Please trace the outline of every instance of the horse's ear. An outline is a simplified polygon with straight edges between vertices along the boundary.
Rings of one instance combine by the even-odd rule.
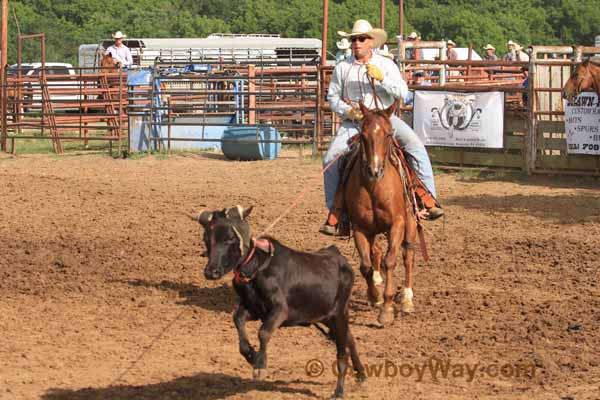
[[[391,106],[384,110],[384,114],[389,118],[393,115],[396,110],[397,104],[397,103],[398,102],[394,101]]]
[[[363,114],[364,115],[368,114],[370,111],[364,104],[361,100],[359,103],[359,105],[360,109]]]

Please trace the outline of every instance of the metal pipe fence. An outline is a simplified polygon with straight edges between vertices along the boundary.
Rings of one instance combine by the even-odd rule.
[[[35,69],[29,65],[5,70],[2,87],[2,140],[11,142],[11,152],[15,152],[15,141],[23,139],[40,138],[51,138],[55,152],[62,153],[62,140],[82,140],[86,146],[89,140],[107,140],[112,148],[112,141],[118,142],[119,150],[126,136],[126,114],[124,108],[127,104],[126,93],[126,73],[118,69],[100,69],[95,73],[84,72],[82,68],[69,68],[68,74],[62,73],[56,74],[56,68],[44,66]]]

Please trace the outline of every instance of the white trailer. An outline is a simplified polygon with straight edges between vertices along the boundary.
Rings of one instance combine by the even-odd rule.
[[[220,61],[244,64],[250,63],[265,64],[271,63],[283,65],[315,64],[319,62],[321,53],[321,40],[309,38],[282,38],[278,35],[249,35],[213,34],[205,38],[151,38],[127,39],[123,42],[131,49],[134,65],[145,67],[153,65],[157,56],[164,62],[206,61],[211,62]],[[79,47],[79,66],[83,68],[93,68],[98,65],[106,48],[112,44],[113,40],[105,40],[97,44],[84,44]]]

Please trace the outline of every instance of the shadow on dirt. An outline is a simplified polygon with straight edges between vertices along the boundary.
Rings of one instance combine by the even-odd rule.
[[[178,292],[179,297],[184,299],[184,301],[177,303],[183,305],[190,305],[199,307],[209,311],[226,312],[233,312],[236,306],[235,301],[235,294],[232,288],[224,284],[218,287],[199,287],[190,283],[182,283],[169,281],[153,282],[139,279],[126,281],[124,282],[131,286],[140,287],[154,288],[166,291],[174,291]]]
[[[536,175],[528,176],[524,173],[520,171],[507,171],[503,170],[493,171],[472,169],[474,170],[450,171],[445,171],[440,166],[439,170],[457,176],[457,180],[461,182],[471,183],[494,182],[506,182],[529,187],[536,186],[554,188],[577,189],[598,189],[600,186],[600,178],[591,176],[553,175]]]
[[[579,194],[577,195],[509,195],[505,196],[483,195],[459,196],[449,197],[444,200],[445,204],[459,206],[468,209],[474,209],[491,213],[521,213],[562,224],[569,224],[585,222],[600,222],[600,194],[596,196],[588,194]]]
[[[253,391],[264,392],[257,396],[268,398],[270,393],[275,392],[279,393],[314,397],[318,396],[310,390],[290,387],[294,384],[311,385],[321,385],[321,383],[308,381],[294,381],[290,382],[276,381],[271,382],[265,381],[260,382],[219,373],[212,374],[203,372],[189,377],[181,377],[168,382],[144,385],[127,385],[111,386],[104,388],[86,388],[77,390],[61,389],[51,389],[40,398],[44,400],[104,400],[125,399],[148,400],[173,399],[192,400],[210,400],[223,399],[235,395],[243,395]]]

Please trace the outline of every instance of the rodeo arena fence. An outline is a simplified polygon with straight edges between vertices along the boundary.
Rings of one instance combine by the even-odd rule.
[[[287,48],[268,51],[263,48],[210,49],[202,48],[156,50],[152,63],[140,55],[137,59],[139,66],[128,70],[85,66],[62,70],[45,63],[43,34],[19,37],[19,61],[16,67],[5,69],[2,78],[2,149],[13,152],[21,139],[51,140],[55,153],[63,153],[63,142],[78,141],[87,144],[92,141],[106,141],[120,151],[164,151],[220,147],[228,157],[238,159],[274,159],[283,145],[309,145],[315,155],[326,150],[341,121],[330,110],[326,97],[333,66],[321,62],[319,44],[310,48]],[[600,117],[583,107],[574,107],[575,118],[565,118],[565,103],[560,94],[576,63],[600,51],[598,47],[566,46],[531,46],[528,62],[486,61],[475,59],[470,48],[466,60],[446,61],[446,42],[397,42],[393,52],[413,94],[410,102],[400,104],[398,113],[426,143],[433,163],[450,168],[478,167],[513,169],[533,173],[600,175]],[[41,39],[42,65],[36,71],[22,65],[20,57],[21,40]],[[416,60],[399,58],[409,47],[418,47],[434,56]],[[567,133],[566,124],[572,131],[589,133],[584,153]]]

